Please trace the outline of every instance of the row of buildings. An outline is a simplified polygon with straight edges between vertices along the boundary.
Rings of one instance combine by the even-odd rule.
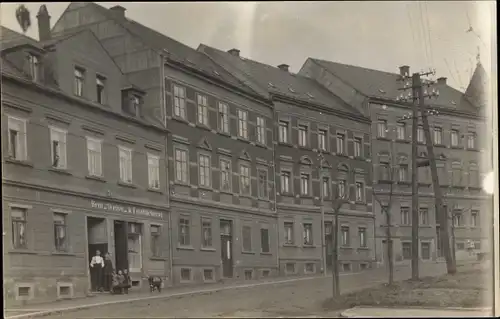
[[[388,197],[390,158],[397,158],[398,171],[391,214],[396,263],[411,258],[410,195],[411,158],[410,141],[411,123],[397,125],[396,121],[409,111],[408,105],[397,100],[399,73],[389,73],[309,58],[298,73],[292,73],[286,63],[275,67],[244,58],[236,48],[226,52],[202,44],[195,50],[127,18],[123,7],[104,8],[94,3],[71,3],[51,29],[48,9],[43,4],[38,12],[39,42],[3,27],[1,33],[2,85],[2,135],[4,250],[4,294],[9,302],[39,301],[80,296],[89,291],[89,260],[96,250],[111,252],[116,269],[130,268],[133,286],[143,287],[145,275],[162,275],[170,285],[211,282],[232,278],[253,279],[271,276],[320,273],[331,264],[332,206],[338,192],[348,200],[340,207],[340,260],[342,272],[355,272],[382,265],[387,258],[384,253],[385,224],[380,205],[372,196],[375,191],[382,204]],[[485,196],[481,190],[481,176],[492,164],[483,162],[481,132],[483,123],[485,72],[479,62],[466,94],[447,86],[444,78],[438,79],[439,99],[430,102],[440,115],[431,119],[435,149],[440,158],[439,173],[447,205],[453,213],[457,251],[472,241],[477,249],[487,243],[489,210],[484,210]],[[437,261],[440,253],[429,172],[422,169],[420,175],[420,256],[423,261]],[[409,73],[409,67],[403,66],[400,73]],[[426,156],[423,144],[420,155]]]

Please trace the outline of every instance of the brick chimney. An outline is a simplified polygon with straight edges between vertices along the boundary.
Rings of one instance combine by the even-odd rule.
[[[406,77],[410,76],[410,67],[406,65],[404,65],[399,67],[400,71],[400,75],[403,76],[408,76]]]
[[[240,53],[240,50],[234,48],[227,51],[227,52],[234,56],[239,57]]]
[[[437,83],[440,85],[446,85],[447,81],[447,78],[445,77],[441,77],[437,79]]]
[[[278,65],[278,68],[284,71],[288,72],[289,70],[289,65],[285,64],[282,64]]]
[[[46,7],[46,5],[41,5],[37,15],[38,24],[39,40],[40,41],[46,41],[51,39],[51,35],[50,20],[51,18]]]
[[[112,7],[109,9],[116,17],[121,18],[125,18],[125,14],[126,8],[123,7],[119,5]]]

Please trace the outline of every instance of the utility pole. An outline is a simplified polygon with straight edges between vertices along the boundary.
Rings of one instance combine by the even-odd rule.
[[[338,183],[336,189],[332,193],[332,206],[334,213],[334,223],[332,231],[333,232],[332,239],[333,248],[332,261],[333,296],[333,298],[340,297],[340,285],[339,268],[338,264],[339,260],[338,256],[339,248],[338,240],[339,232],[339,211],[343,204],[347,201],[346,196],[346,189],[342,190],[342,194],[339,193]]]
[[[420,74],[415,72],[412,76],[413,105],[412,106],[412,184],[412,241],[411,258],[412,280],[419,280],[419,221],[418,180],[417,162],[418,150],[417,142],[418,126],[418,114],[419,108],[417,103],[422,101],[420,94],[420,90],[421,86],[420,81]]]

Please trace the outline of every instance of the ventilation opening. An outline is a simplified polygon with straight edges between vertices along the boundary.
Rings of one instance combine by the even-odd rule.
[[[253,275],[253,271],[251,270],[245,270],[244,275],[245,280],[252,280]]]
[[[132,286],[134,287],[138,287],[140,285],[140,281],[132,281]]]
[[[367,265],[368,264],[363,263],[361,264],[360,265],[360,270],[366,270],[368,268]]]
[[[60,286],[59,289],[59,296],[62,297],[70,297],[71,295],[71,287],[69,286]]]
[[[204,269],[204,274],[203,272],[204,278],[204,280],[207,281],[212,281],[214,280],[213,275],[213,270],[211,269]]]
[[[345,263],[347,264],[343,264],[343,270],[344,272],[348,272],[351,271],[351,264]]]
[[[262,277],[265,278],[269,277],[270,273],[270,271],[268,270],[263,270],[262,273]]]
[[[18,287],[18,296],[21,297],[29,297],[31,292],[31,287]]]
[[[191,269],[187,268],[182,268],[181,271],[181,280],[184,281],[190,281],[191,279]]]
[[[308,273],[314,273],[315,271],[315,264],[313,263],[307,263],[305,266],[305,272]]]
[[[293,263],[287,263],[285,269],[286,267],[286,273],[292,274],[295,273],[295,264]]]

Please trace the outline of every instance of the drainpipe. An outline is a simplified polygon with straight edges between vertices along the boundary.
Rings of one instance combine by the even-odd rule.
[[[276,257],[278,276],[280,271],[280,260],[279,256],[280,246],[279,242],[280,240],[280,225],[277,206],[277,195],[278,191],[277,187],[276,168],[276,149],[277,143],[275,143],[276,139],[275,125],[276,121],[276,115],[273,107],[273,138],[272,151],[273,149],[272,158],[273,171],[274,193],[274,212],[275,210],[277,224],[276,225],[276,237],[277,235],[276,244]]]

